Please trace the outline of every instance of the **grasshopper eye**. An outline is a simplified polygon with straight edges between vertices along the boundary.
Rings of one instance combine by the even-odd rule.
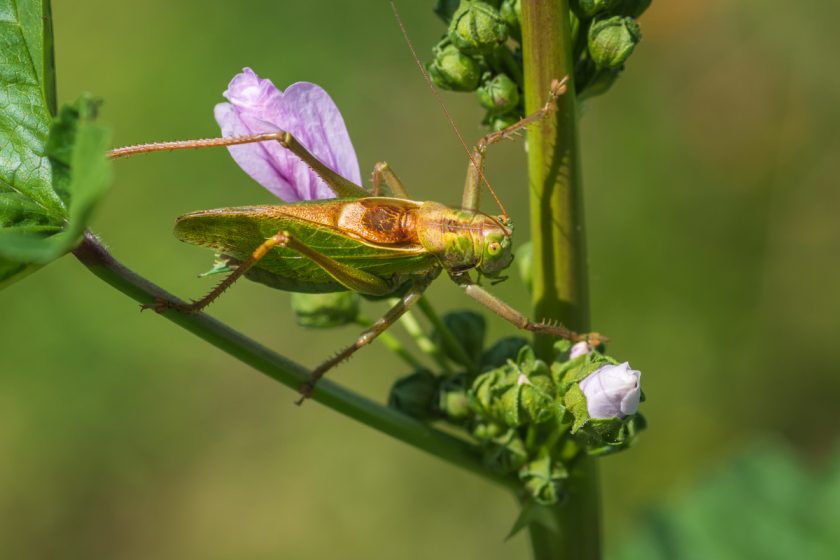
[[[492,242],[488,244],[488,251],[490,255],[494,255],[498,254],[501,249],[501,244],[497,242]]]

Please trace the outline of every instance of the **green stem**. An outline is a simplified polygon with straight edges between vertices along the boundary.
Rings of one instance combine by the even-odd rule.
[[[417,303],[418,307],[436,330],[444,346],[453,354],[457,356],[459,362],[466,365],[471,373],[477,373],[478,367],[468,355],[462,345],[453,334],[451,330],[440,317],[434,308],[425,296]]]
[[[422,368],[422,363],[404,347],[400,341],[387,331],[380,334],[376,339],[406,362],[410,366],[415,369]],[[373,324],[371,320],[363,315],[359,314],[355,320],[356,324],[365,328],[370,328]]]
[[[522,38],[526,112],[535,111],[545,103],[552,80],[570,77],[568,90],[558,101],[558,110],[545,120],[530,127],[528,138],[528,156],[531,214],[531,235],[534,253],[533,294],[534,317],[558,319],[574,330],[587,331],[589,326],[587,282],[580,163],[568,0],[522,0]],[[600,559],[600,522],[597,474],[593,459],[579,461],[572,473],[567,501],[551,509],[560,531],[552,531],[532,524],[531,533],[535,558],[573,558],[577,560]],[[537,356],[550,360],[552,340],[538,335],[535,339]]]
[[[516,479],[491,473],[482,463],[479,451],[469,443],[435,429],[421,422],[350,391],[328,380],[321,380],[313,394],[312,399],[334,410],[419,449],[511,489],[517,488]],[[162,316],[277,381],[296,389],[308,378],[309,372],[306,368],[274,352],[205,314],[187,314],[172,309],[162,312]],[[121,292],[143,304],[151,304],[160,299],[175,303],[184,303],[162,289],[128,269],[111,256],[94,235],[86,231],[84,241],[73,251],[76,258],[97,276]]]
[[[425,333],[422,327],[417,319],[411,311],[407,311],[399,320],[402,325],[423,352],[432,357],[443,373],[450,375],[454,373],[448,362],[442,352]]]

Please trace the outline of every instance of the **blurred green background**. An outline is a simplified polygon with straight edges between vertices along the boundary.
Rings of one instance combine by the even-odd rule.
[[[645,511],[675,498],[744,445],[768,436],[786,440],[816,467],[825,459],[838,432],[840,279],[840,188],[840,75],[824,64],[840,47],[840,35],[833,31],[840,7],[828,4],[721,0],[693,3],[656,0],[641,20],[644,39],[613,91],[583,107],[582,136],[594,326],[612,337],[611,352],[642,371],[650,427],[634,450],[601,461],[606,545],[614,548],[630,536]],[[492,485],[313,404],[295,408],[291,392],[124,298],[68,256],[0,293],[5,322],[0,340],[0,557],[5,558],[407,558],[526,558],[527,537],[502,540],[517,514],[512,497]],[[60,100],[67,102],[86,90],[106,99],[101,118],[114,129],[114,145],[216,135],[212,111],[231,77],[246,65],[282,87],[303,79],[324,85],[342,109],[365,175],[377,160],[389,161],[418,198],[457,204],[467,161],[413,63],[385,1],[198,1],[124,3],[101,0],[55,1],[54,8]],[[211,253],[179,243],[170,235],[174,217],[186,211],[271,201],[271,197],[239,170],[224,150],[145,156],[117,163],[112,191],[97,215],[95,229],[124,263],[183,297],[201,295],[212,281],[195,278],[210,265]],[[314,334],[293,326],[286,294],[243,281],[211,309],[212,314],[303,364],[314,365],[356,334],[353,328]],[[489,174],[519,226],[519,242],[527,236],[525,159],[521,143],[509,143],[491,152]],[[332,377],[380,400],[405,367],[383,348],[373,346]],[[428,2],[401,2],[401,12],[418,47],[425,54],[444,30]],[[470,95],[445,95],[466,136],[479,138],[481,111]],[[475,307],[443,279],[430,292],[438,307]],[[525,288],[516,278],[496,290],[520,309],[529,306]],[[508,327],[493,321],[491,338],[510,333]]]

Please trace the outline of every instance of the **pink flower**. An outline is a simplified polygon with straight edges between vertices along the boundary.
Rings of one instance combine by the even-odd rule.
[[[622,418],[635,413],[639,406],[641,394],[640,385],[640,371],[630,369],[628,361],[618,365],[604,365],[589,375],[578,384],[586,397],[588,412],[591,418]]]
[[[569,356],[569,360],[574,359],[580,356],[589,354],[592,352],[592,348],[587,341],[581,341],[574,344],[571,348]]]
[[[283,130],[289,132],[324,164],[350,181],[361,185],[361,176],[357,157],[341,114],[329,95],[317,85],[305,82],[294,83],[284,91],[278,90],[270,80],[260,78],[249,68],[245,68],[233,78],[224,94],[230,103],[220,103],[215,108],[215,117],[225,137],[238,136]],[[230,153],[241,168],[256,181],[285,202],[336,197],[333,192],[303,161],[274,141],[231,146]]]

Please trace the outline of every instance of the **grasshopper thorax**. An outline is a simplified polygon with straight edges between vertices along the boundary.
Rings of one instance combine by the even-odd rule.
[[[426,250],[436,255],[443,268],[453,274],[476,268],[485,276],[496,277],[512,262],[511,230],[510,225],[478,211],[450,208],[435,202],[425,202],[418,211],[416,226],[418,239]]]

